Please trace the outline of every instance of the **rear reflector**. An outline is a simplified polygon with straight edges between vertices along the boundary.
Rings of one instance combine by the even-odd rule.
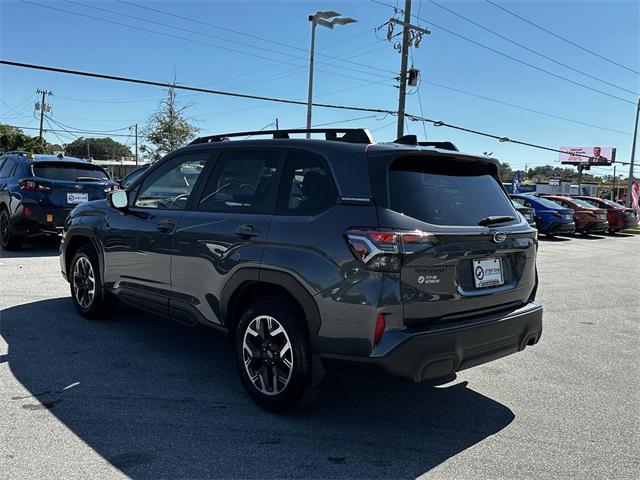
[[[32,212],[30,208],[28,207],[23,207],[23,215],[26,217],[28,217],[32,215]]]
[[[378,344],[384,332],[385,328],[385,323],[384,314],[380,313],[376,316],[376,322],[374,336],[374,345]]]

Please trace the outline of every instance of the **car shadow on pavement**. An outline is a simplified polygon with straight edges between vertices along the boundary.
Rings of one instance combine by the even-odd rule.
[[[29,258],[55,256],[59,255],[59,240],[56,238],[50,238],[42,238],[30,240],[24,244],[20,250],[5,250],[0,247],[0,259],[19,258]]]
[[[81,318],[75,311],[69,298],[57,298],[16,306],[0,311],[0,333],[9,346],[5,359],[16,379],[30,391],[29,396],[16,392],[0,402],[14,402],[34,415],[34,423],[42,410],[47,409],[86,444],[131,478],[414,478],[508,426],[515,417],[509,408],[475,391],[464,382],[437,387],[372,377],[363,378],[329,377],[316,403],[302,411],[280,416],[260,410],[247,396],[238,378],[232,350],[224,339],[206,329],[192,328],[131,311],[123,311],[110,320],[92,321]]]
[[[551,236],[545,235],[543,236],[539,236],[538,239],[540,241],[553,243],[554,242],[565,242],[570,240],[574,237],[565,237],[555,236],[557,235]]]

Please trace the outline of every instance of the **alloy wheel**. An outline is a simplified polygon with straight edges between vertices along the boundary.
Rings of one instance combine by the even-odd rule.
[[[284,328],[275,318],[265,315],[260,315],[250,321],[244,333],[243,344],[243,361],[246,372],[255,388],[264,394],[272,396],[281,393],[287,386],[291,378],[293,370],[293,348],[288,335]]]
[[[94,270],[88,258],[82,255],[75,263],[73,273],[73,287],[75,299],[82,308],[88,308],[92,303],[95,297],[96,286]]]

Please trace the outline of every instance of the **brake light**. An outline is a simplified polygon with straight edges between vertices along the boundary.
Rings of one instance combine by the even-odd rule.
[[[374,334],[374,340],[373,338],[374,345],[377,345],[379,342],[385,329],[385,321],[384,314],[380,313],[376,315],[376,322]]]
[[[424,232],[401,232],[370,230],[352,230],[347,232],[346,239],[355,256],[364,263],[369,270],[398,272],[401,266],[403,254],[412,253],[412,247],[418,246],[425,242],[432,243],[434,236]]]
[[[24,179],[19,181],[18,186],[23,190],[33,192],[38,192],[50,190],[50,187],[42,183],[35,180]]]
[[[23,215],[26,217],[28,217],[32,215],[32,212],[30,208],[28,207],[23,207]]]

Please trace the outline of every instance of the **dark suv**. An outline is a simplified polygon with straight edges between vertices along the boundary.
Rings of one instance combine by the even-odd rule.
[[[65,219],[74,207],[81,203],[93,200],[106,198],[106,194],[115,188],[115,183],[111,181],[106,171],[101,167],[83,160],[71,157],[33,154],[25,152],[8,152],[0,156],[0,245],[5,249],[19,249],[26,238],[44,235],[58,235],[62,230]]]
[[[107,200],[90,202],[77,207],[69,217],[61,246],[61,272],[70,283],[73,302],[81,314],[90,317],[101,315],[115,297],[131,305],[189,324],[205,324],[226,332],[234,342],[240,376],[250,396],[265,409],[283,410],[306,403],[313,396],[325,371],[346,371],[348,367],[384,372],[416,382],[449,376],[454,372],[519,351],[538,342],[542,331],[542,307],[534,302],[537,286],[535,230],[517,213],[500,184],[495,160],[417,145],[415,137],[405,137],[389,144],[375,144],[366,130],[313,130],[326,134],[326,139],[288,139],[289,135],[307,130],[233,133],[200,138],[153,165],[126,190],[112,192]],[[273,135],[273,139],[229,140],[254,134]]]

